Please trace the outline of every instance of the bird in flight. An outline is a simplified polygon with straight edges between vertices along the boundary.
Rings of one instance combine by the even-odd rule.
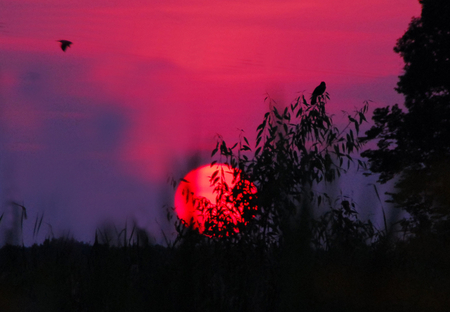
[[[61,44],[61,48],[65,53],[65,51],[67,48],[68,46],[69,48],[72,43],[71,41],[65,40],[59,40],[56,42],[60,42]]]
[[[326,90],[326,86],[325,82],[322,81],[319,86],[316,87],[313,92],[311,98],[311,103],[312,105],[316,104],[317,100],[318,97],[324,94],[325,90]]]

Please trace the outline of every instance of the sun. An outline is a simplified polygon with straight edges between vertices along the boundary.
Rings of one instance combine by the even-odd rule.
[[[208,236],[221,236],[228,235],[239,232],[239,227],[246,225],[251,218],[253,218],[257,209],[254,204],[256,197],[256,187],[248,181],[240,178],[240,172],[224,164],[215,164],[214,166],[206,165],[190,171],[181,181],[176,191],[175,198],[175,210],[179,218],[185,222],[187,226],[191,225],[200,232]]]

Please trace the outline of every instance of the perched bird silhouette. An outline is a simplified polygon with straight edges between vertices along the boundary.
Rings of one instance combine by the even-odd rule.
[[[71,41],[65,40],[59,40],[56,42],[60,42],[61,44],[61,48],[65,53],[65,51],[67,48],[68,46],[69,48],[72,43]]]
[[[317,100],[318,97],[324,94],[325,90],[326,90],[326,86],[325,82],[322,81],[319,86],[316,87],[313,92],[311,98],[311,103],[312,105],[316,104]]]

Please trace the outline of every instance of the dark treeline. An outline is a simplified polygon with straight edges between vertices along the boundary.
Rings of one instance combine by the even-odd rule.
[[[302,245],[292,239],[284,243],[283,247],[268,247],[241,241],[210,239],[193,231],[185,231],[183,238],[176,246],[164,246],[135,243],[121,247],[104,244],[89,245],[62,238],[49,240],[38,246],[26,247],[7,245],[0,249],[0,311],[233,311],[447,311],[450,304],[449,266],[450,252],[444,241],[427,239],[423,237],[392,243],[382,240],[369,244],[361,241],[362,237],[350,235],[346,229],[347,225],[340,227],[335,224],[353,222],[353,227],[358,227],[356,218],[345,218],[344,206],[334,211],[334,235],[326,248]],[[338,239],[340,230],[345,238]]]
[[[325,83],[316,88],[309,102],[302,94],[282,110],[267,96],[272,108],[257,129],[256,145],[253,149],[244,136],[232,147],[220,138],[212,153],[214,163],[226,163],[238,182],[232,188],[226,184],[223,170],[219,168],[211,178],[217,197],[214,203],[191,194],[185,198],[194,202],[198,212],[208,217],[203,234],[168,211],[178,236],[166,246],[152,245],[143,231],[127,234],[126,228],[118,234],[113,245],[106,231],[98,230],[93,247],[67,238],[47,239],[43,244],[29,247],[7,245],[0,249],[0,311],[324,311],[448,311],[450,307],[450,198],[448,161],[450,152],[450,21],[450,3],[445,0],[422,0],[422,17],[413,19],[403,37],[399,39],[394,49],[406,62],[396,90],[405,96],[405,110],[396,105],[375,110],[372,127],[364,134],[360,133],[361,124],[366,123],[367,103],[359,110],[346,114],[347,124],[340,130],[325,110],[329,99]],[[359,219],[357,210],[364,209],[364,203],[357,206],[351,197],[342,195],[334,199],[319,186],[334,181],[352,168],[362,169],[365,174],[378,174],[380,184],[396,178],[395,190],[388,194],[397,209],[407,212],[407,216],[393,224],[385,218],[384,228],[378,229],[371,222]],[[242,214],[242,220],[236,221],[227,212],[231,202]],[[367,141],[376,142],[377,148],[364,150]],[[319,207],[327,208],[323,215],[316,214]]]

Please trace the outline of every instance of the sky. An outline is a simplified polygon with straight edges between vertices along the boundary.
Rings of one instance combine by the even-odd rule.
[[[256,129],[269,107],[264,98],[267,93],[281,105],[286,105],[302,93],[308,97],[321,81],[325,81],[330,95],[329,111],[339,117],[342,110],[352,111],[370,99],[372,108],[400,103],[404,100],[394,90],[404,62],[393,50],[396,40],[402,36],[413,16],[420,16],[420,4],[413,0],[341,0],[308,0],[298,1],[266,0],[250,1],[114,0],[110,1],[72,0],[1,0],[0,8],[0,214],[5,213],[0,232],[15,221],[11,200],[27,207],[28,217],[24,226],[26,244],[32,243],[52,233],[56,236],[69,232],[77,239],[92,243],[96,227],[103,222],[135,222],[150,233],[157,243],[162,242],[161,230],[172,232],[165,218],[165,206],[173,206],[174,191],[167,181],[168,176],[179,179],[194,168],[208,163],[219,134],[229,143],[237,142],[242,129],[252,144],[256,138]],[[30,237],[35,218],[44,214],[44,224],[38,237]],[[367,198],[366,189],[351,190],[345,190],[357,199]],[[63,53],[57,40],[69,40],[74,43]],[[367,215],[376,215],[375,208],[364,208]]]

